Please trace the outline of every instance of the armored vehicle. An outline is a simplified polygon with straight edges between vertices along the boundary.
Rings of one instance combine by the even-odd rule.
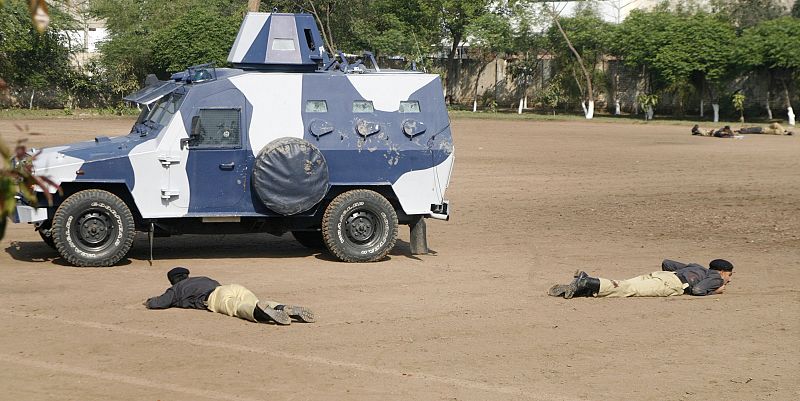
[[[50,177],[61,188],[34,188],[43,201],[43,190],[55,194],[51,207],[32,207],[19,197],[15,221],[34,223],[45,242],[55,248],[67,262],[79,266],[110,266],[127,255],[137,231],[149,233],[152,259],[153,237],[192,233],[292,233],[299,242],[310,247],[327,248],[339,261],[366,262],[383,259],[395,244],[399,224],[412,227],[412,243],[425,248],[424,218],[448,219],[449,206],[445,196],[454,160],[454,148],[439,76],[413,71],[381,70],[372,58],[373,69],[360,60],[350,64],[344,54],[338,61],[324,50],[314,19],[308,14],[248,13],[227,59],[234,68],[215,68],[210,65],[192,67],[166,81],[151,80],[146,87],[124,99],[139,104],[143,111],[127,135],[43,149],[33,161],[35,175]]]

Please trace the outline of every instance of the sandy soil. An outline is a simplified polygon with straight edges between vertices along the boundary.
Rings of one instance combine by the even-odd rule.
[[[26,225],[12,225],[0,246],[0,350],[2,399],[49,400],[800,400],[800,294],[795,283],[800,265],[800,137],[749,136],[740,140],[691,137],[689,127],[635,124],[527,122],[455,119],[457,164],[448,195],[454,208],[451,222],[428,221],[431,255],[411,256],[406,228],[388,261],[372,264],[342,264],[304,249],[288,236],[185,236],[157,240],[154,266],[148,267],[146,238],[140,235],[127,260],[118,267],[95,269],[69,267]],[[737,265],[732,282],[724,296],[659,299],[556,299],[544,294],[552,283],[568,281],[576,268],[611,278],[626,278],[659,269],[662,258],[705,263],[721,256]],[[198,310],[148,311],[140,302],[166,289],[165,271],[178,264],[226,283],[242,283],[264,298],[311,306],[319,316],[318,324],[260,325]],[[30,145],[52,145],[127,131],[131,119],[71,119],[16,121],[45,134],[30,137]],[[20,136],[10,121],[0,121],[0,132],[7,141]]]

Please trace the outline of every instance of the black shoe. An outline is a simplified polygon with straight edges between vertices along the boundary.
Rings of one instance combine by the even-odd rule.
[[[569,284],[566,287],[565,291],[563,295],[565,299],[570,299],[576,296],[581,296],[581,294],[585,288],[585,280],[589,275],[583,271],[578,271],[574,276],[574,280]]]
[[[599,292],[600,288],[600,280],[596,278],[590,277],[583,270],[575,273],[575,279],[568,285],[564,295],[564,299],[570,299],[574,297],[590,297]]]
[[[300,306],[292,305],[279,305],[274,309],[284,311],[288,316],[301,322],[307,323],[311,323],[315,322],[315,316],[312,310],[308,308]]]

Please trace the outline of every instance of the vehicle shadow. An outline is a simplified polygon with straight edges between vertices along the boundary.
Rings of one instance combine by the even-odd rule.
[[[238,258],[298,258],[312,256],[324,261],[337,262],[339,261],[326,250],[318,250],[306,248],[293,239],[290,234],[279,237],[268,235],[184,235],[180,236],[154,239],[153,256],[155,260]],[[40,241],[13,241],[5,250],[11,258],[18,261],[34,263],[49,263],[62,266],[72,266],[59,255],[57,251]],[[150,256],[148,240],[145,235],[138,235],[126,258],[118,262],[114,266],[124,266],[136,261],[148,261]],[[409,242],[398,239],[392,251],[384,260],[388,260],[394,257],[403,257],[415,260],[423,260],[417,255],[412,255]],[[430,250],[428,255],[436,255],[436,251]]]
[[[394,257],[404,257],[410,259],[422,261],[422,259],[417,255],[412,254],[410,247],[410,243],[401,239],[397,239],[394,247],[390,252],[382,261],[390,260]],[[318,251],[315,255],[316,258],[321,260],[335,262],[339,262],[339,260],[337,259],[326,250],[324,251]],[[434,256],[438,253],[434,250],[429,249],[428,255]]]
[[[13,241],[5,250],[12,259],[23,262],[38,263],[48,263],[61,266],[74,267],[59,255],[57,251],[40,241]],[[114,265],[116,266],[123,266],[131,263],[130,259],[124,258]]]

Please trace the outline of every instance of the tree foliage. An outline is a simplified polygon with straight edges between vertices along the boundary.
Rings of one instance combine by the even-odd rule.
[[[109,33],[108,40],[101,45],[101,62],[117,83],[115,89],[122,93],[129,91],[137,86],[149,72],[164,76],[192,65],[211,62],[223,67],[245,12],[246,3],[234,0],[176,0],[169,2],[153,0],[94,0],[91,4],[91,12],[95,17],[104,19]]]
[[[761,22],[781,17],[786,14],[786,9],[783,1],[779,0],[712,0],[711,3],[713,12],[717,13],[729,19],[738,28],[743,29],[757,25]]]
[[[59,11],[56,7],[52,7],[52,21],[49,27],[40,34],[31,22],[27,2],[19,0],[8,0],[2,6],[2,18],[0,18],[0,71],[10,87],[39,89],[53,85],[58,86],[67,86],[71,69],[69,59],[71,50],[67,38],[61,31],[70,27],[73,22],[66,14]]]

